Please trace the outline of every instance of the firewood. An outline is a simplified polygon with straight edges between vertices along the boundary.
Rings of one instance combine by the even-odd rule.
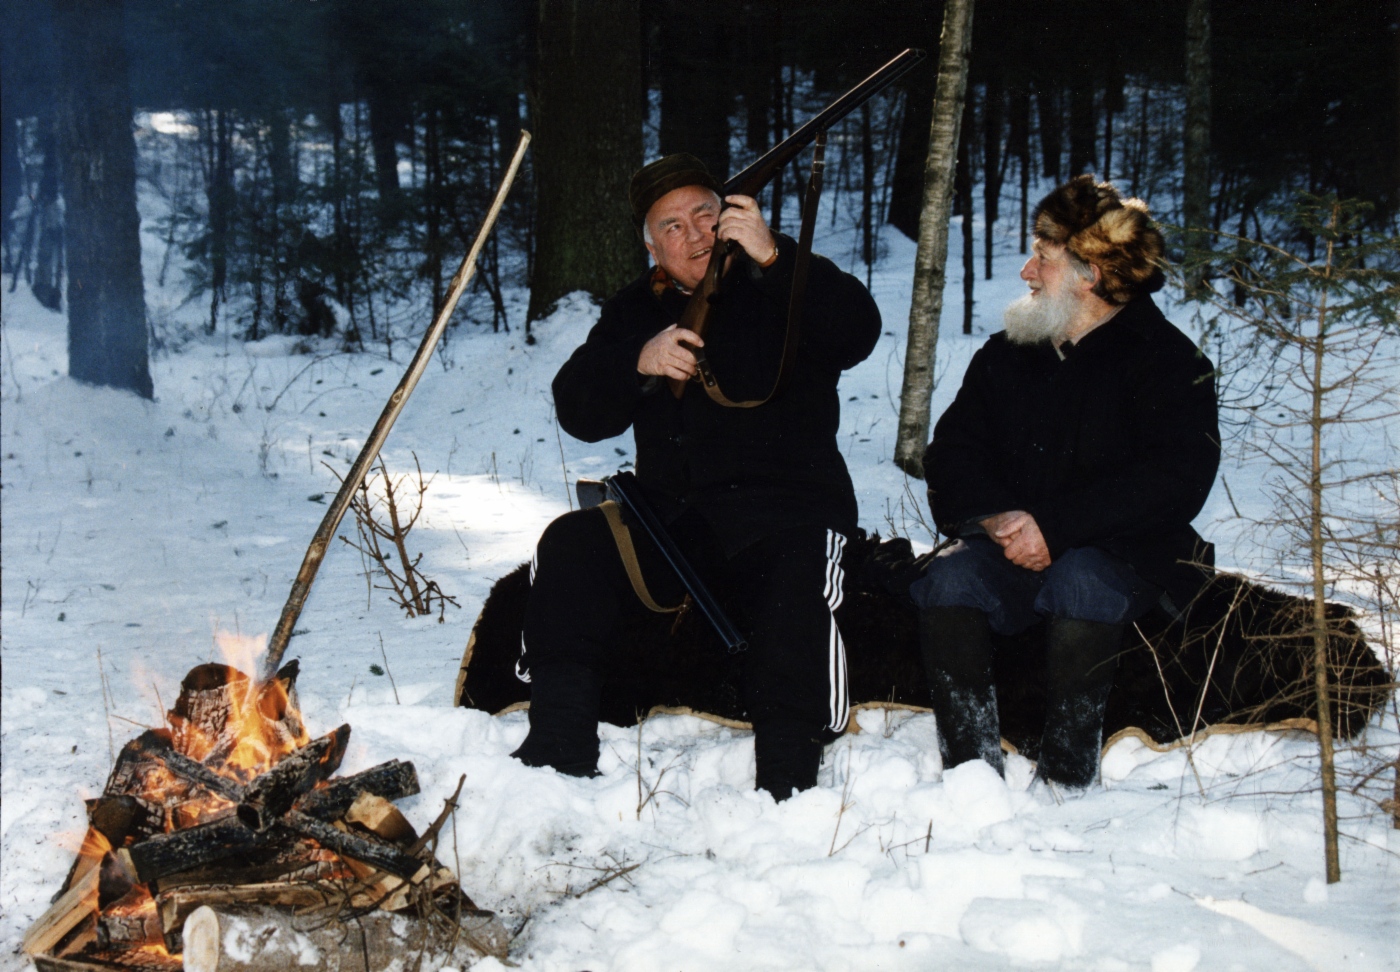
[[[216,907],[257,904],[273,905],[300,912],[326,908],[335,905],[338,899],[332,892],[312,884],[279,881],[222,887],[182,888],[160,894],[156,900],[161,928],[167,950],[174,954],[184,951],[182,930],[188,916],[202,906]]]
[[[418,836],[414,828],[397,808],[386,799],[363,791],[345,814],[344,819],[349,823],[356,824],[391,842],[404,846],[412,844]]]
[[[390,800],[395,800],[419,794],[420,788],[414,764],[394,759],[354,775],[330,780],[324,785],[302,796],[295,805],[296,810],[323,820],[330,820],[343,816],[361,792],[368,793]]]
[[[222,738],[230,717],[249,691],[247,675],[227,665],[209,662],[191,669],[182,681],[179,695],[169,715],[173,733],[172,743],[175,749],[195,759],[205,759],[215,743]]]
[[[244,788],[234,780],[222,776],[203,764],[173,749],[158,755],[160,759],[173,774],[190,782],[198,784],[213,793],[233,801],[242,799]]]
[[[131,795],[119,794],[85,801],[90,825],[104,836],[112,847],[120,847],[130,838],[143,832],[150,833],[153,825],[148,808]]]
[[[504,955],[508,941],[504,930],[489,912],[466,917],[461,935],[421,922],[404,922],[401,918],[382,912],[370,913],[347,923],[299,920],[283,911],[267,906],[218,905],[199,907],[186,919],[183,930],[184,966],[187,972],[279,972],[305,965],[329,972],[381,972],[405,966],[405,958],[423,952],[425,969],[449,965],[466,968],[482,954]],[[475,948],[473,941],[491,953]]]
[[[97,924],[97,941],[100,948],[125,949],[161,942],[163,931],[155,905],[144,887],[135,887],[123,898],[102,911]]]
[[[343,725],[331,733],[286,756],[271,769],[249,784],[237,809],[238,818],[253,831],[263,831],[289,811],[297,798],[331,775],[338,767],[343,757],[350,733],[349,725]]]
[[[290,832],[282,832],[282,837],[252,850],[159,878],[150,884],[152,892],[158,896],[178,888],[220,886],[248,883],[329,881],[347,877],[350,873],[339,855],[320,846],[310,839],[298,837]]]
[[[333,825],[293,810],[282,821],[288,827],[315,840],[323,846],[340,854],[388,873],[418,883],[430,874],[430,868],[420,859],[389,843],[370,837],[339,830]]]
[[[75,880],[66,892],[31,926],[22,939],[22,949],[27,955],[34,956],[49,952],[71,931],[81,922],[97,910],[100,866],[91,866]]]
[[[276,829],[260,833],[249,829],[233,813],[203,825],[150,838],[117,851],[117,855],[127,864],[138,881],[143,882],[189,870],[240,853],[245,853],[282,837]]]

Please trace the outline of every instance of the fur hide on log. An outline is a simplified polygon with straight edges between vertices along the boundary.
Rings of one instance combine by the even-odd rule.
[[[1310,670],[1309,603],[1222,572],[1210,582],[1180,620],[1156,609],[1128,630],[1107,712],[1104,737],[1135,726],[1163,746],[1214,725],[1262,726],[1315,716]],[[845,600],[837,615],[847,653],[851,702],[927,708],[928,691],[918,646],[917,611],[906,592],[923,567],[904,538],[881,542],[877,536],[853,538],[844,552]],[[688,612],[672,634],[673,615],[637,614],[621,633],[603,676],[601,719],[617,725],[631,725],[655,707],[678,707],[740,723],[746,719],[740,687],[746,655],[729,655],[698,612]],[[454,703],[494,713],[529,700],[529,687],[514,676],[528,591],[528,565],[521,566],[495,583],[472,630],[456,688]],[[1328,614],[1337,626],[1329,644],[1337,735],[1354,737],[1388,697],[1393,678],[1370,649],[1345,606],[1328,604]],[[995,662],[1002,737],[1030,758],[1037,757],[1044,713],[1042,626],[1000,641]]]

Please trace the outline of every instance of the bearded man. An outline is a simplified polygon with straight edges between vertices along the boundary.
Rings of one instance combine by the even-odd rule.
[[[722,408],[692,381],[677,399],[664,379],[690,380],[698,368],[693,348],[702,347],[728,397],[762,400],[774,386],[783,356],[796,243],[769,230],[753,198],[717,196],[720,185],[697,158],[684,154],[665,157],[639,170],[629,188],[634,221],[656,265],[604,303],[599,321],[555,378],[553,389],[558,420],[567,433],[591,443],[634,430],[638,484],[698,573],[747,636],[743,699],[755,732],[756,785],[780,799],[815,785],[823,746],[843,731],[848,713],[844,649],[833,613],[842,596],[842,546],[856,526],[857,509],[852,484],[837,445],[839,374],[867,357],[880,335],[880,313],[862,283],[819,256],[810,258],[799,343],[782,392],[758,408]],[[525,763],[579,776],[597,773],[600,670],[626,612],[647,611],[602,509],[591,508],[562,515],[545,530],[536,550],[517,674],[531,685],[530,733],[514,755]],[[704,338],[677,326],[690,294],[700,283],[717,239],[738,244]],[[641,530],[630,532],[647,597],[660,606],[680,603],[685,591]]]
[[[1014,635],[1045,619],[1046,721],[1037,767],[1038,778],[1073,790],[1088,787],[1097,776],[1104,712],[1127,625],[1158,604],[1177,613],[1197,594],[1213,562],[1212,550],[1190,526],[1211,490],[1220,457],[1213,366],[1189,339],[1166,320],[1149,295],[1163,287],[1163,240],[1145,205],[1084,174],[1051,192],[1034,210],[1034,252],[1020,273],[1032,291],[1006,308],[1004,328],[976,351],[954,401],[939,420],[924,460],[931,510],[941,532],[960,541],[934,561],[910,591],[921,611],[920,636],[946,768],[978,757],[1003,770],[994,677],[994,634]]]

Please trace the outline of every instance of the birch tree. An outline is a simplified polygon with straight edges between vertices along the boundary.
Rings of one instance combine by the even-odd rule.
[[[929,437],[936,348],[945,279],[953,180],[966,90],[971,41],[974,0],[946,0],[944,12],[928,154],[924,174],[924,185],[897,438],[894,462],[910,476],[923,478],[922,459]]]

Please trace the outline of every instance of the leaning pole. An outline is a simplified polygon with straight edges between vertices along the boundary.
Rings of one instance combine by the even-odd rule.
[[[522,131],[518,146],[481,228],[450,284],[448,294],[399,383],[389,400],[312,538],[270,641],[262,667],[261,680],[269,680],[278,670],[295,626],[332,538],[394,424],[421,377],[474,271],[479,254],[502,208],[531,139],[529,132]]]

